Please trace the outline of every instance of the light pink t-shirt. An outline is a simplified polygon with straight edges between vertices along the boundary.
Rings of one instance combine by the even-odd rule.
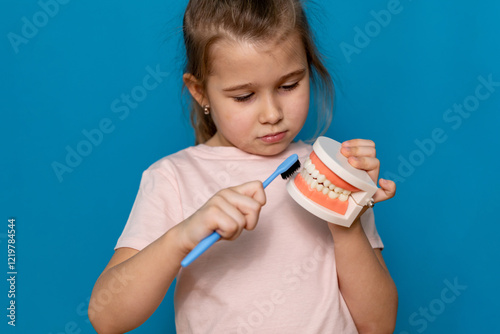
[[[294,202],[285,189],[286,181],[278,177],[266,189],[267,203],[262,209],[257,227],[254,231],[244,231],[236,241],[219,241],[189,266],[179,271],[174,299],[177,333],[222,333],[226,334],[271,333],[357,333],[354,323],[339,289],[331,234],[325,222],[311,214]],[[160,160],[144,172],[139,191],[127,224],[115,248],[128,247],[141,250],[175,225],[191,215],[220,189],[254,180],[264,181],[284,159],[293,153],[297,153],[302,163],[312,150],[311,146],[300,142],[291,144],[287,150],[278,156],[264,157],[248,154],[233,147],[211,147],[203,145],[188,148]],[[368,210],[362,218],[363,227],[373,248],[384,248],[375,227],[372,209]]]

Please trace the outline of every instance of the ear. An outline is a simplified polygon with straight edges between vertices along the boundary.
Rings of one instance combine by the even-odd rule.
[[[185,73],[183,76],[183,81],[185,85],[188,89],[193,98],[197,101],[199,105],[203,107],[208,101],[207,101],[204,89],[202,85],[196,77],[189,73]]]

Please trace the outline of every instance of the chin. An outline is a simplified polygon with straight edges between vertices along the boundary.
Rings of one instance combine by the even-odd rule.
[[[265,145],[265,146],[256,153],[254,154],[257,154],[265,156],[273,156],[278,155],[285,151],[288,147],[290,145],[291,141],[284,141],[278,143]]]

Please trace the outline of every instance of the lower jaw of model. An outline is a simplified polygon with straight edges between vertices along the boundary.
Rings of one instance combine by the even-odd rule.
[[[340,152],[341,144],[331,139],[320,136],[313,146],[313,151],[305,162],[302,171],[287,183],[287,189],[291,196],[308,211],[331,223],[349,227],[362,209],[371,199],[377,188],[366,172],[352,167]]]

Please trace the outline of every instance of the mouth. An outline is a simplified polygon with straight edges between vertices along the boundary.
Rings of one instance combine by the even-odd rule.
[[[326,137],[319,137],[313,145],[313,151],[305,162],[302,171],[287,183],[287,191],[294,200],[306,210],[327,222],[347,227],[351,226],[355,219],[364,207],[371,201],[373,196],[378,189],[366,171],[357,169],[351,166],[346,157],[340,153],[341,143]]]
[[[346,214],[349,204],[348,200],[351,194],[361,191],[343,180],[326,166],[317,156],[314,150],[304,164],[304,168],[294,179],[295,184],[300,192],[307,197],[318,204],[341,215]]]
[[[284,131],[280,132],[269,134],[258,138],[261,140],[265,142],[270,144],[280,142],[286,135],[287,131]]]

